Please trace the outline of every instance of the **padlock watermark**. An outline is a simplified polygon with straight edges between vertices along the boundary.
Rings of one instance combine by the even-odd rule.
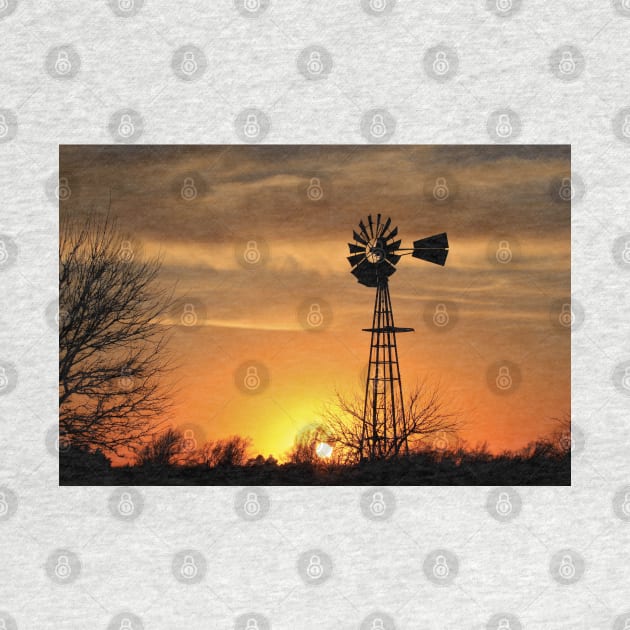
[[[73,45],[65,45],[53,47],[48,51],[45,62],[46,71],[52,78],[67,80],[74,78],[79,72],[81,65],[81,60],[79,55]]]
[[[376,487],[364,491],[360,497],[360,505],[361,511],[367,519],[375,521],[383,521],[388,520],[392,516],[396,509],[396,498],[392,491],[385,487]]]
[[[456,303],[451,301],[430,301],[425,304],[423,311],[423,319],[428,328],[433,331],[440,333],[452,330],[457,324],[459,320],[459,309]]]
[[[617,364],[613,370],[612,375],[612,381],[617,391],[622,395],[630,397],[630,360],[626,360]]]
[[[257,108],[248,108],[243,110],[236,116],[234,124],[236,135],[245,143],[257,143],[262,141],[269,133],[271,126],[271,122],[269,116],[263,111]]]
[[[130,487],[121,487],[114,490],[110,495],[108,501],[108,507],[111,514],[114,518],[125,521],[131,521],[137,519],[142,513],[144,506],[144,497],[136,488]]]
[[[518,617],[511,613],[501,612],[493,615],[488,621],[485,626],[486,630],[523,630],[523,626]]]
[[[435,549],[426,555],[423,565],[423,571],[428,580],[437,585],[442,586],[450,586],[456,578],[459,572],[459,561],[455,553],[447,549]]]
[[[522,500],[518,491],[510,487],[500,487],[491,490],[488,494],[486,502],[486,509],[490,516],[496,520],[502,522],[510,521],[519,516],[522,508]]]
[[[522,375],[521,370],[518,364],[508,359],[504,359],[492,363],[488,367],[486,373],[486,379],[488,387],[492,392],[498,395],[510,395],[517,391],[522,381]]]
[[[375,108],[367,111],[363,114],[360,123],[360,128],[361,134],[369,143],[384,143],[390,140],[394,135],[396,128],[396,120],[386,109],[380,108]]]
[[[144,130],[144,122],[140,113],[134,109],[128,108],[123,108],[113,113],[110,117],[108,125],[109,132],[116,143],[134,143],[141,137]]]
[[[393,617],[387,613],[382,611],[374,611],[365,617],[362,621],[360,626],[360,630],[396,630],[396,625]]]
[[[438,82],[446,82],[452,79],[457,73],[459,66],[459,58],[455,50],[451,47],[445,44],[439,44],[428,49],[424,54],[423,63],[426,74],[430,77]]]
[[[18,380],[18,373],[14,363],[7,361],[0,361],[0,396],[4,396],[8,395],[16,388]]]
[[[303,300],[298,307],[297,312],[297,317],[301,327],[306,331],[313,332],[326,330],[332,324],[333,316],[332,308],[328,302],[322,298],[314,296]]]
[[[238,390],[247,395],[257,395],[262,393],[267,390],[270,384],[270,373],[268,367],[260,361],[251,360],[241,363],[235,371],[234,376],[234,381]]]
[[[301,179],[298,185],[297,190],[300,201],[305,201],[309,204],[318,209],[322,206],[328,205],[332,197],[332,182],[329,176],[324,173],[312,173],[311,175]]]
[[[443,454],[453,449],[456,443],[455,437],[452,433],[448,433],[444,431],[441,431],[428,438],[426,442],[428,447],[432,450]]]
[[[579,78],[585,68],[585,60],[580,50],[574,46],[570,45],[564,45],[557,48],[550,54],[549,61],[549,66],[551,73],[559,79],[566,82],[573,81]]]
[[[0,522],[8,520],[17,512],[19,502],[17,494],[10,488],[8,486],[2,485],[0,488]]]
[[[549,570],[552,578],[561,585],[570,585],[579,581],[585,573],[585,559],[575,550],[568,548],[556,551],[550,559]]]
[[[520,136],[522,129],[521,120],[517,113],[513,110],[508,108],[494,110],[489,116],[487,123],[487,131],[490,138],[497,143],[507,143],[516,139]]]
[[[586,438],[584,433],[580,426],[572,419],[570,425],[567,430],[566,430],[559,433],[559,441],[558,446],[560,450],[566,453],[570,453],[572,457],[581,453],[585,449]]]
[[[203,50],[192,44],[187,44],[174,51],[171,62],[171,68],[176,77],[183,81],[190,82],[200,79],[206,71],[208,64],[207,58]]]
[[[246,487],[241,490],[235,495],[234,504],[235,512],[239,518],[248,521],[256,521],[265,517],[270,510],[271,500],[268,493],[265,489],[257,487]]]
[[[552,300],[549,310],[549,316],[550,322],[553,328],[559,331],[564,331],[569,330],[575,332],[583,325],[585,318],[585,311],[579,300],[571,295],[563,298],[559,298]]]
[[[331,557],[325,552],[320,549],[315,548],[304,552],[299,557],[297,561],[297,569],[299,574],[307,585],[318,585],[322,584],[331,577],[333,570],[333,565]]]
[[[630,485],[625,485],[616,491],[612,499],[612,504],[613,510],[616,516],[623,521],[630,522]]]
[[[197,584],[203,580],[207,571],[207,562],[205,556],[199,551],[195,549],[185,549],[175,553],[172,559],[171,568],[172,573],[176,580],[185,584]]]
[[[145,0],[109,0],[109,5],[113,13],[119,17],[131,17],[137,15],[143,6]]]
[[[622,141],[626,143],[630,143],[630,106],[627,106],[620,109],[616,114],[612,120],[612,126],[614,134]]]
[[[207,319],[207,309],[205,303],[201,300],[193,296],[185,296],[179,298],[174,301],[169,310],[169,319],[172,325],[176,326],[178,331],[187,332],[195,332],[199,327],[204,326]]]
[[[194,459],[196,453],[203,447],[206,442],[206,433],[202,426],[192,423],[187,422],[174,427],[182,434],[181,451],[180,456],[185,459]]]
[[[423,195],[426,201],[433,205],[448,205],[452,203],[457,199],[459,192],[459,185],[455,175],[449,172],[439,172],[429,175],[425,180],[423,186]]]
[[[248,270],[255,270],[260,268],[266,266],[270,259],[270,248],[265,238],[255,235],[251,235],[246,239],[235,242],[234,247],[234,253],[235,259],[239,266]]]
[[[261,16],[269,7],[271,3],[271,0],[234,0],[234,5],[237,11],[243,16],[247,18],[256,18]]]
[[[144,630],[145,626],[141,618],[137,615],[129,611],[122,611],[115,615],[110,621],[107,627],[107,630]]]
[[[491,236],[488,241],[486,247],[486,258],[491,267],[501,270],[509,271],[522,260],[522,248],[519,240],[514,234],[508,233],[499,233]]]
[[[382,17],[391,13],[396,5],[396,0],[361,0],[361,7],[369,15],[377,17]]]
[[[9,142],[17,136],[18,128],[18,121],[16,113],[13,110],[4,108],[0,108],[0,144]]]
[[[521,6],[522,0],[486,0],[486,9],[499,17],[504,18],[512,17],[516,13],[517,13]]]
[[[16,620],[11,614],[4,610],[0,610],[0,630],[18,630],[18,626]],[[2,17],[2,11],[0,7],[0,20]]]
[[[630,0],[612,0],[612,4],[615,9],[621,16],[626,17],[630,17]],[[630,629],[630,623],[628,627]],[[613,630],[617,630],[616,628]]]
[[[12,237],[6,234],[0,234],[0,272],[8,270],[16,263],[18,256],[18,248],[16,243]]]
[[[616,238],[613,243],[612,248],[612,257],[618,268],[622,269],[623,271],[630,272],[630,233],[626,233]]]
[[[194,202],[205,197],[208,192],[209,187],[205,177],[196,171],[189,171],[180,173],[172,180],[171,189],[174,200],[179,203],[186,202]]]
[[[235,620],[234,625],[234,630],[271,630],[271,621],[264,615],[257,612],[250,612],[239,615]]]
[[[54,206],[59,206],[72,199],[73,195],[76,197],[78,193],[78,185],[76,179],[71,179],[65,175],[60,175],[56,170],[46,179],[45,186],[45,192],[48,199]]]
[[[0,20],[8,16],[14,12],[17,7],[18,0],[4,0],[0,2]]]
[[[571,173],[570,176],[556,177],[551,180],[549,187],[549,194],[552,200],[556,203],[565,205],[571,208],[581,202],[584,196],[586,191],[584,182],[580,175],[576,173]]]
[[[314,45],[304,48],[297,57],[297,66],[298,70],[307,80],[314,81],[321,80],[327,78],[333,68],[333,62],[331,54],[325,47],[318,45]]]
[[[77,580],[80,575],[82,567],[79,556],[74,552],[68,549],[57,549],[48,556],[45,565],[45,571],[49,578],[58,584],[69,584]]]
[[[50,426],[45,435],[44,440],[47,451],[54,457],[59,457],[60,454],[68,452],[71,448],[71,443],[63,437],[60,437],[59,432],[59,423],[55,423]]]

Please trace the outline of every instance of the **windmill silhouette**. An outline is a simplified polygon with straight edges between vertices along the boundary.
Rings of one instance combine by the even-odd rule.
[[[439,265],[445,265],[449,247],[446,232],[414,241],[412,248],[400,248],[401,240],[395,240],[398,234],[398,227],[391,228],[391,217],[381,224],[381,214],[377,214],[375,223],[371,215],[367,216],[367,226],[361,219],[358,230],[353,231],[354,243],[348,243],[350,254],[348,260],[352,268],[351,272],[360,284],[376,289],[372,326],[363,330],[372,334],[365,392],[360,459],[377,459],[396,456],[401,452],[408,453],[407,430],[396,340],[396,333],[411,332],[415,329],[395,326],[389,289],[389,277],[395,273],[397,264],[404,254]]]

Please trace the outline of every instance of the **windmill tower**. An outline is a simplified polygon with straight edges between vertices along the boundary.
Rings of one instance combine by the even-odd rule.
[[[371,333],[370,352],[365,390],[361,447],[361,459],[378,459],[397,456],[401,452],[408,452],[407,429],[396,339],[396,333],[413,332],[413,328],[397,327],[394,322],[389,286],[389,278],[395,271],[401,256],[410,254],[415,257],[444,267],[448,253],[448,241],[446,232],[415,241],[412,248],[400,248],[401,240],[395,240],[398,233],[398,227],[390,228],[392,220],[388,218],[381,224],[381,214],[378,214],[375,222],[370,214],[367,218],[367,226],[361,219],[358,231],[353,231],[354,243],[349,243],[351,272],[360,284],[376,289],[372,326],[363,330]]]

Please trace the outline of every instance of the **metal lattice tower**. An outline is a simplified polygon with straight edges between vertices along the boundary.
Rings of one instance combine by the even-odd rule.
[[[401,240],[394,240],[398,232],[397,226],[389,231],[391,218],[382,223],[379,213],[375,223],[370,214],[366,225],[361,219],[358,232],[353,232],[354,243],[348,243],[351,255],[347,258],[353,268],[351,272],[360,284],[376,288],[372,327],[363,330],[371,333],[370,355],[366,380],[361,443],[361,459],[380,459],[408,452],[407,429],[396,339],[396,333],[413,332],[412,328],[395,327],[389,288],[389,278],[395,271],[401,256],[405,254],[444,266],[448,252],[448,241],[445,233],[414,241],[414,248],[400,248]]]

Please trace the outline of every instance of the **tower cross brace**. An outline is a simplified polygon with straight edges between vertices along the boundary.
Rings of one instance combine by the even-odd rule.
[[[380,459],[408,452],[407,429],[396,339],[396,333],[411,332],[412,328],[399,328],[395,326],[387,278],[381,278],[377,285],[373,316],[372,327],[364,330],[371,333],[371,341],[364,404],[361,446],[361,459]]]

